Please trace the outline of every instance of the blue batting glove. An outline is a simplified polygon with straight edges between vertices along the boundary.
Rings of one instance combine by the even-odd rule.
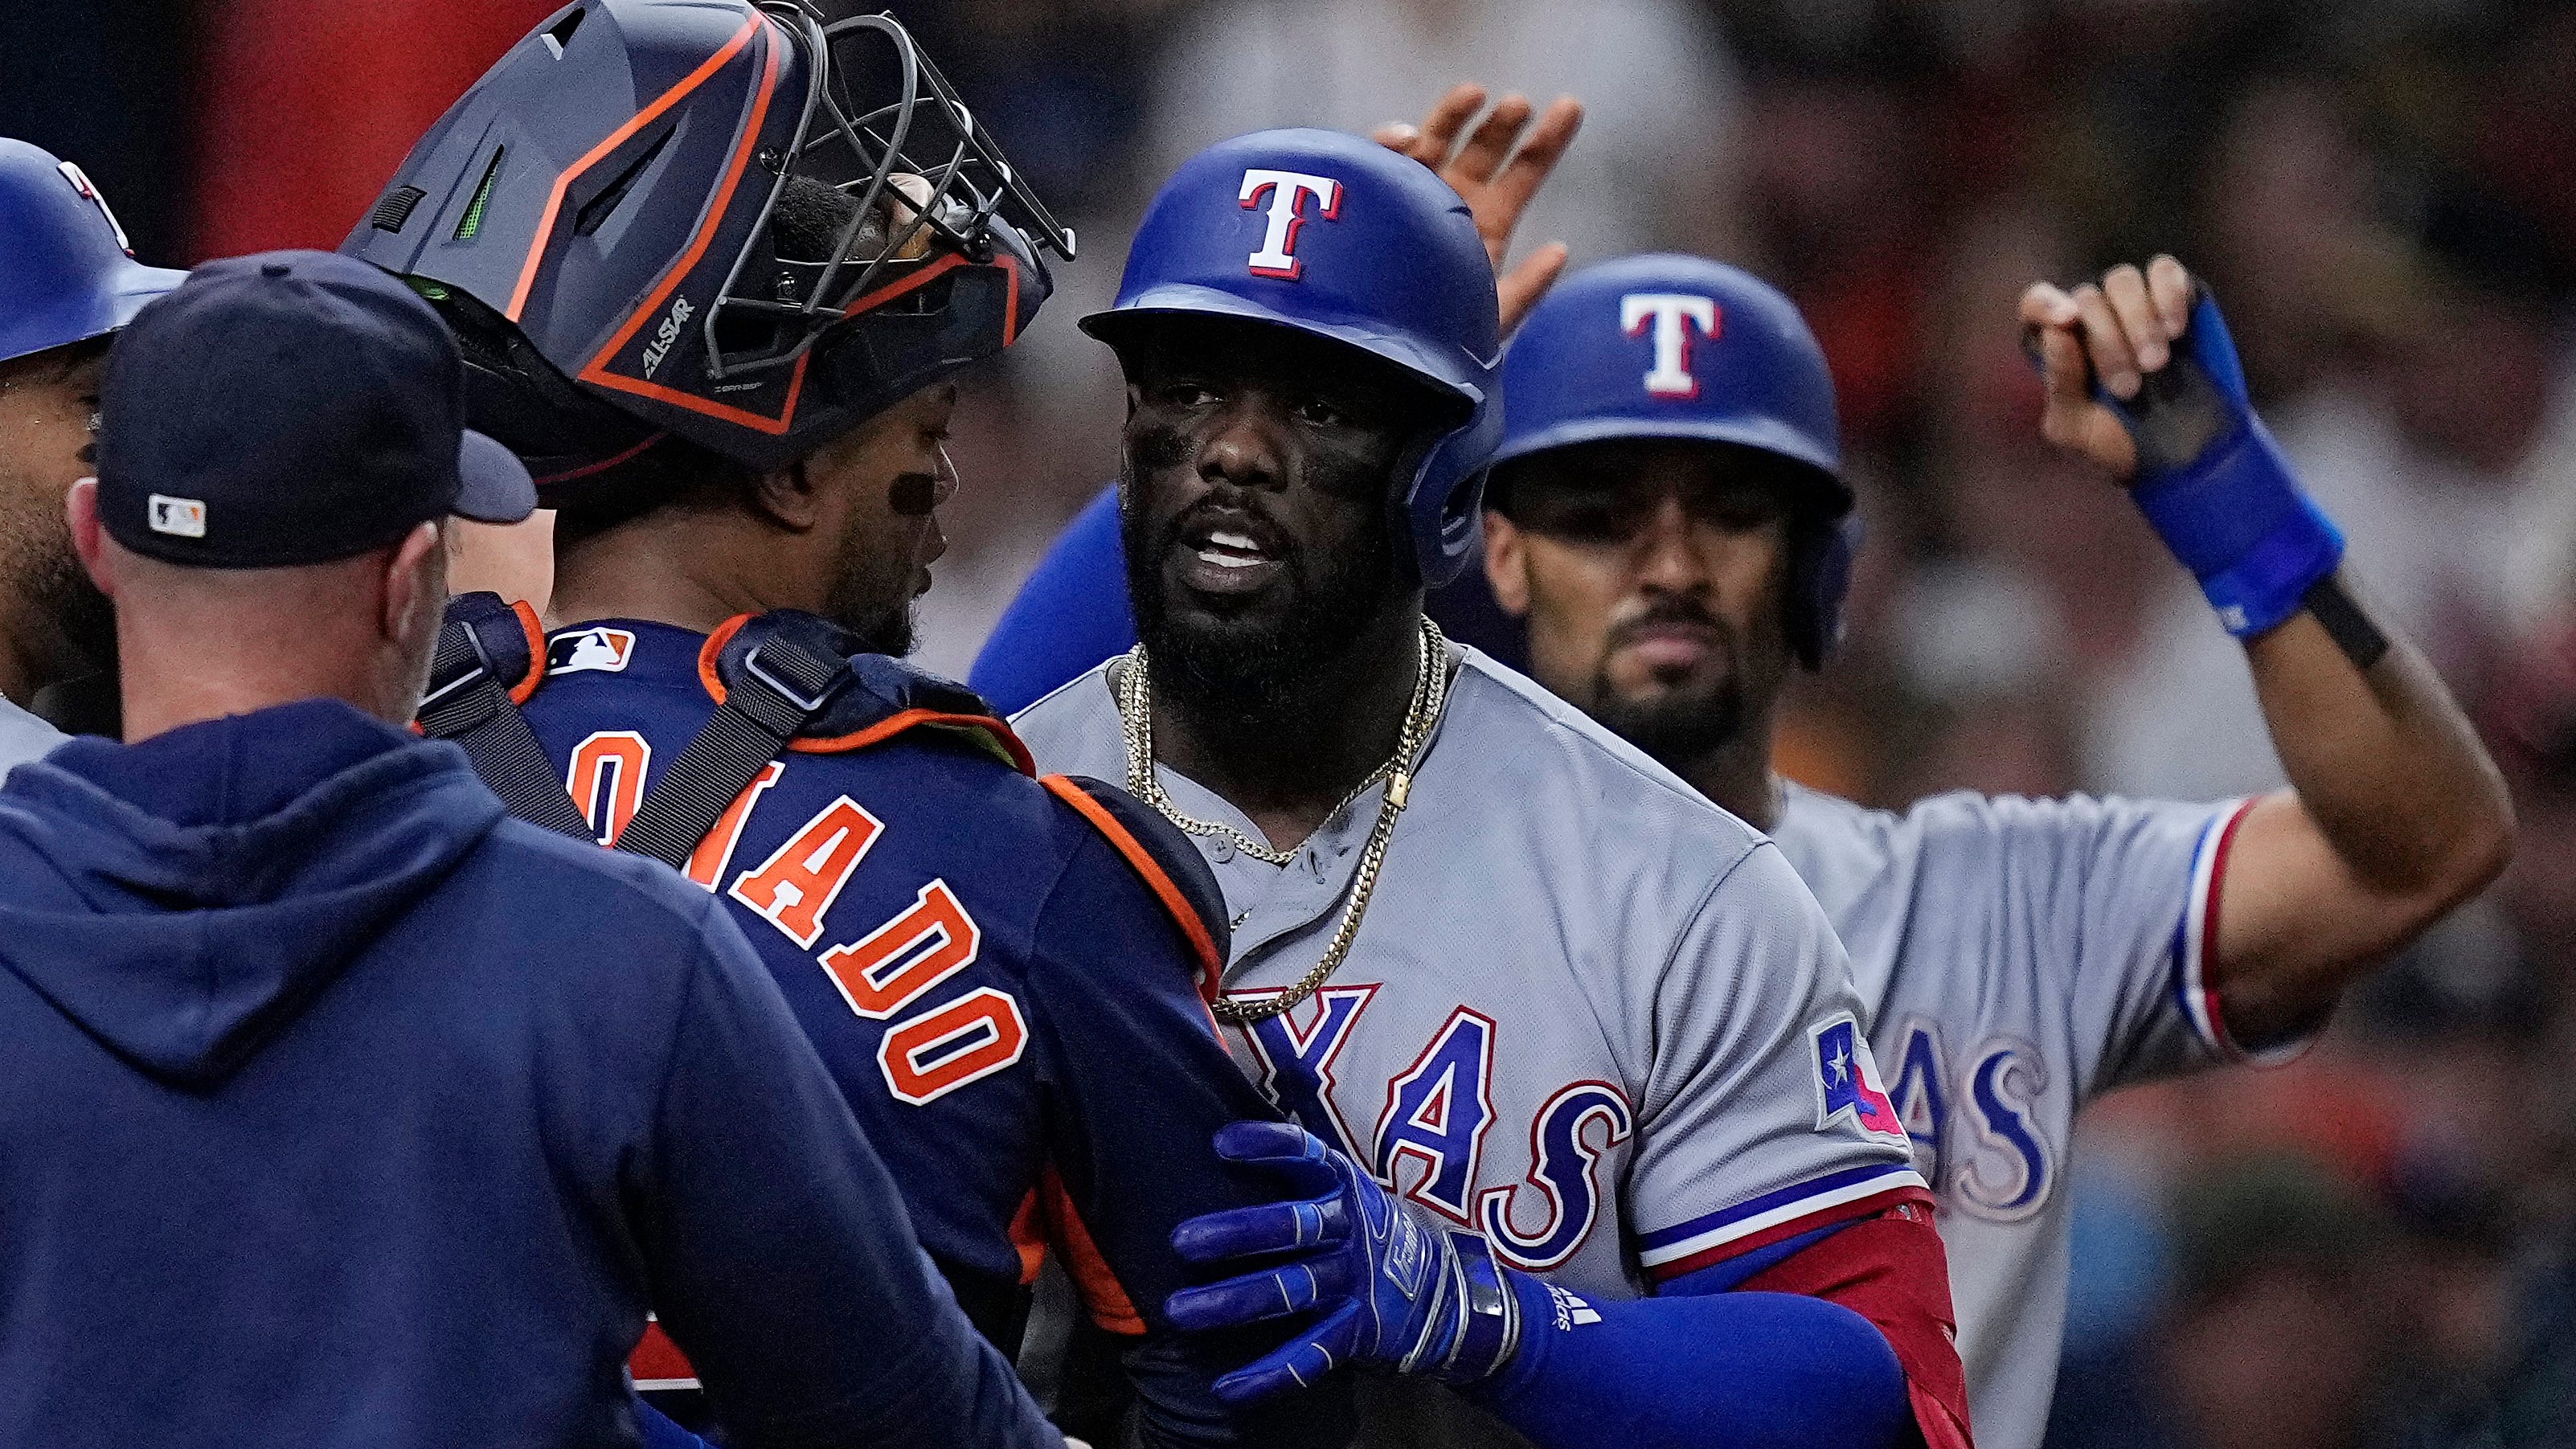
[[[1357,1364],[1428,1375],[1456,1385],[1488,1378],[1508,1363],[1518,1340],[1519,1305],[1484,1239],[1472,1233],[1446,1231],[1420,1221],[1347,1157],[1292,1123],[1246,1121],[1225,1125],[1214,1138],[1218,1156],[1274,1171],[1292,1195],[1284,1200],[1191,1218],[1174,1229],[1173,1246],[1185,1262],[1203,1265],[1255,1257],[1269,1264],[1258,1271],[1170,1295],[1166,1311],[1187,1330],[1225,1329],[1315,1311],[1321,1317],[1279,1349],[1214,1382],[1219,1397],[1236,1405],[1316,1382],[1336,1366]]]
[[[2252,409],[2241,362],[2217,305],[2205,287],[2196,286],[2192,311],[2167,365],[2144,376],[2137,396],[2124,402],[2095,382],[2091,395],[2116,416],[2139,450],[2139,473],[2130,490],[2133,501],[2178,560],[2195,576],[2226,629],[2242,639],[2265,633],[2299,610],[2309,589],[2335,571],[2346,547],[2342,534],[2300,487],[2286,457]]]

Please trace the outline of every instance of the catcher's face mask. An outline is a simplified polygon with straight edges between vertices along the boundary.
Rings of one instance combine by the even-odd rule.
[[[1075,239],[1050,216],[899,23],[884,14],[828,23],[794,0],[581,0],[515,46],[425,137],[344,249],[411,278],[435,299],[499,325],[587,398],[645,426],[544,426],[529,418],[476,417],[530,456],[541,482],[567,483],[666,432],[753,467],[782,467],[902,397],[1013,341],[1050,289],[1040,250],[1071,257]],[[494,411],[528,410],[523,382]]]

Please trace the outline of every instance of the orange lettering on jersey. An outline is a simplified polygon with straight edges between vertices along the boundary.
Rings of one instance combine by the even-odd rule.
[[[833,948],[819,959],[855,1013],[871,1020],[884,1020],[973,962],[980,948],[980,930],[943,880],[935,880],[918,891],[915,905],[855,943]]]
[[[888,1032],[880,1043],[879,1062],[890,1089],[898,1099],[913,1105],[923,1105],[1008,1067],[1019,1060],[1027,1041],[1027,1029],[1013,997],[990,987],[979,989]]]
[[[685,866],[686,877],[711,893],[715,889],[730,861],[757,797],[774,783],[783,772],[783,763],[772,761],[736,796],[693,852]]]
[[[808,821],[759,867],[742,875],[730,889],[730,895],[770,922],[801,947],[809,950],[822,935],[823,917],[883,828],[882,823],[845,794]]]
[[[566,789],[588,820],[599,844],[612,845],[634,815],[642,797],[652,748],[641,734],[631,731],[602,731],[591,734],[574,748],[567,771]]]

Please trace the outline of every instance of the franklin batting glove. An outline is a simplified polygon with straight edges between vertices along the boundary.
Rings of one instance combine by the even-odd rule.
[[[1175,1228],[1172,1244],[1184,1261],[1204,1265],[1249,1258],[1274,1260],[1257,1272],[1176,1292],[1166,1301],[1170,1317],[1184,1329],[1209,1331],[1313,1312],[1320,1318],[1279,1349],[1216,1381],[1214,1388],[1228,1403],[1244,1404],[1294,1386],[1312,1385],[1337,1366],[1368,1365],[1464,1384],[1489,1378],[1509,1362],[1518,1341],[1519,1304],[1481,1236],[1424,1225],[1348,1158],[1291,1123],[1229,1123],[1214,1138],[1219,1157],[1271,1170],[1296,1197],[1192,1218]]]

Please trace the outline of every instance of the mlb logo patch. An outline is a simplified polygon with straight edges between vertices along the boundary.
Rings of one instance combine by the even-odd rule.
[[[559,636],[548,646],[548,674],[560,675],[581,672],[622,672],[630,662],[636,638],[631,631],[605,627],[596,627]]]
[[[1823,1131],[1848,1114],[1868,1133],[1903,1141],[1907,1139],[1896,1111],[1881,1082],[1867,1043],[1850,1014],[1843,1012],[1810,1028],[1818,1090],[1817,1129]]]
[[[188,538],[203,538],[206,533],[206,504],[200,500],[153,494],[147,497],[147,526],[155,533]]]

